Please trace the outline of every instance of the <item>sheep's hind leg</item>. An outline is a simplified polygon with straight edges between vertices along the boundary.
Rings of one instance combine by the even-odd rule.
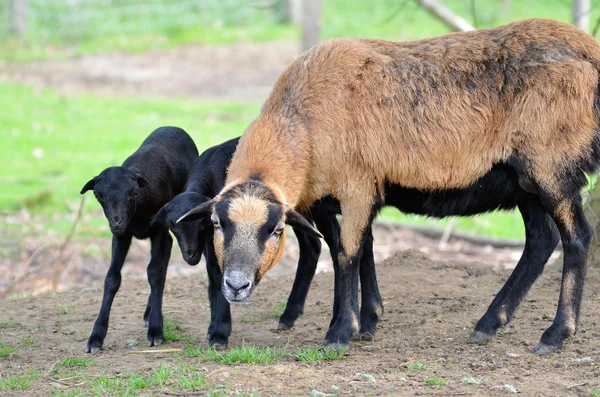
[[[519,209],[524,219],[526,238],[525,247],[521,257],[516,267],[485,313],[478,322],[467,343],[474,344],[485,344],[495,336],[497,329],[511,321],[522,300],[541,273],[547,261],[558,244],[559,234],[554,222],[537,197],[533,196],[526,201],[520,204]]]
[[[592,229],[585,217],[582,206],[580,193],[556,202],[547,200],[548,206],[557,225],[561,236],[564,254],[564,261],[560,295],[557,312],[552,324],[543,334],[540,342],[534,349],[534,354],[547,354],[561,347],[565,339],[575,334],[579,321],[580,310],[587,267],[587,260],[591,242]]]

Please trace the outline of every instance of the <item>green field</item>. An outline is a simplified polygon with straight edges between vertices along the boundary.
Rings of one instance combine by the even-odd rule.
[[[241,134],[246,126],[258,113],[261,104],[250,102],[239,103],[175,99],[148,99],[132,97],[66,96],[49,89],[40,89],[18,84],[0,84],[2,139],[0,150],[4,163],[0,175],[0,212],[7,214],[23,209],[48,218],[40,230],[55,230],[62,233],[69,229],[70,221],[60,215],[72,212],[79,201],[79,190],[83,183],[106,167],[118,164],[139,145],[145,136],[160,125],[175,125],[186,129],[194,138],[200,150]],[[172,6],[185,1],[157,0],[153,2],[166,15],[148,14],[140,17],[136,32],[102,33],[110,23],[128,25],[116,14],[107,14],[105,19],[89,20],[82,33],[74,36],[60,24],[82,13],[82,9],[68,8],[65,3],[30,0],[30,4],[41,8],[44,17],[29,27],[26,36],[20,40],[0,33],[0,59],[24,61],[42,58],[55,58],[116,51],[142,51],[152,48],[177,46],[188,43],[223,44],[235,41],[263,41],[279,39],[296,39],[301,35],[298,28],[282,21],[277,2],[268,2],[269,6],[261,7],[247,0],[208,0],[199,4],[204,8],[196,16],[200,22],[178,26]],[[410,0],[349,1],[323,0],[322,38],[352,36],[404,40],[438,35],[448,32],[448,28]],[[446,0],[445,4],[476,26],[489,27],[528,17],[546,17],[567,21],[571,18],[570,2],[562,0],[512,0],[509,9],[505,9],[501,0],[480,1]],[[490,214],[472,218],[455,220],[454,229],[476,234],[507,238],[523,238],[524,230],[519,213]],[[448,222],[401,215],[395,210],[387,209],[381,214],[389,220],[443,227]],[[98,204],[88,199],[86,212],[99,210]],[[600,14],[599,7],[592,7],[591,20],[593,25]],[[0,6],[0,20],[6,20],[6,3]],[[97,7],[101,0],[88,0],[85,7]]]
[[[85,182],[108,166],[120,164],[154,128],[163,125],[174,125],[184,128],[194,139],[200,151],[241,134],[247,125],[259,112],[260,103],[213,102],[183,99],[145,99],[125,97],[113,98],[88,95],[80,96],[64,96],[52,90],[13,84],[0,84],[0,122],[3,126],[3,136],[0,155],[4,160],[4,166],[0,170],[0,210],[4,213],[15,212],[23,208],[48,220],[42,226],[42,231],[68,232],[71,221],[58,215],[67,214],[78,205],[80,198],[79,191]],[[457,230],[502,237],[517,238],[523,235],[519,214],[493,214],[469,219],[458,219]],[[384,211],[385,219],[414,223],[438,225],[438,221],[402,216],[395,210],[389,209]],[[90,195],[85,211],[97,210],[99,206]]]

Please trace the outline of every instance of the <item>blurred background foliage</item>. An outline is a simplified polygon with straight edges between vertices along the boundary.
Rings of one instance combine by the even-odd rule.
[[[121,163],[154,128],[163,125],[177,125],[187,130],[194,138],[200,151],[243,133],[245,127],[259,112],[261,100],[218,101],[174,97],[164,98],[125,95],[67,94],[53,88],[5,79],[1,69],[9,65],[28,65],[96,54],[133,53],[183,46],[222,46],[237,42],[266,43],[285,40],[295,44],[303,32],[289,15],[289,4],[280,0],[0,0],[0,82],[0,155],[4,162],[0,170],[0,211],[4,217],[1,225],[7,230],[16,225],[8,220],[12,214],[23,210],[43,217],[40,233],[52,230],[63,234],[69,230],[81,186],[105,167]],[[446,34],[452,30],[412,0],[323,0],[320,18],[320,37],[367,37],[401,41]],[[568,22],[572,21],[572,2],[565,0],[445,0],[444,4],[477,28],[492,27],[523,18],[544,17]],[[463,219],[437,221],[401,215],[394,210],[384,210],[383,217],[392,221],[424,224],[442,227],[452,221],[456,229],[472,233],[507,238],[524,238],[521,216],[515,213],[498,213]],[[95,211],[97,225],[104,224],[98,204],[89,199],[85,210]],[[592,29],[600,14],[600,9],[593,2],[589,16]],[[108,228],[98,228],[98,234],[108,235]]]

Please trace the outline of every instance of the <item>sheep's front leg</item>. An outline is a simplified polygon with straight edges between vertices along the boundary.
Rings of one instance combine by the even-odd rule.
[[[374,187],[371,195],[368,189],[361,190],[361,195],[355,195],[346,199],[340,199],[342,213],[341,248],[338,254],[338,261],[340,269],[339,309],[336,320],[327,332],[323,347],[338,350],[348,350],[351,337],[359,331],[358,281],[359,271],[360,248],[363,243],[368,227],[375,215],[375,196]]]
[[[211,314],[211,321],[208,329],[207,338],[210,345],[215,348],[225,348],[228,344],[228,339],[231,333],[232,327],[232,323],[230,305],[224,296],[221,289],[222,281],[222,275],[214,249],[214,244],[212,236],[207,242],[204,252],[209,281],[208,290]]]
[[[106,275],[104,285],[104,292],[100,311],[95,323],[87,344],[87,353],[96,353],[102,346],[107,333],[109,321],[109,317],[113,300],[120,287],[121,281],[121,270],[130,246],[132,238],[132,234],[127,234],[122,236],[113,236],[112,243],[112,253],[110,266]]]
[[[147,276],[151,291],[149,299],[150,307],[150,311],[147,318],[148,324],[148,329],[147,333],[148,341],[148,346],[159,346],[163,340],[163,324],[162,303],[166,276],[173,240],[165,227],[161,226],[157,226],[153,231],[151,237],[151,257],[150,262],[147,268]]]

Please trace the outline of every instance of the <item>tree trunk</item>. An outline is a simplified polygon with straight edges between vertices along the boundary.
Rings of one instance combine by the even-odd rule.
[[[589,24],[590,4],[590,0],[573,0],[572,9],[573,24],[580,29],[586,32],[589,32]]]
[[[469,31],[476,29],[465,20],[457,15],[451,10],[445,6],[438,0],[415,0],[418,4],[427,10],[441,21],[450,27],[454,31]]]
[[[26,0],[11,0],[10,19],[10,29],[11,33],[15,34],[21,37],[23,37],[25,33],[25,20],[26,4]]]
[[[320,21],[322,5],[322,0],[303,0],[302,30],[302,52],[306,51],[319,42],[320,38]]]

